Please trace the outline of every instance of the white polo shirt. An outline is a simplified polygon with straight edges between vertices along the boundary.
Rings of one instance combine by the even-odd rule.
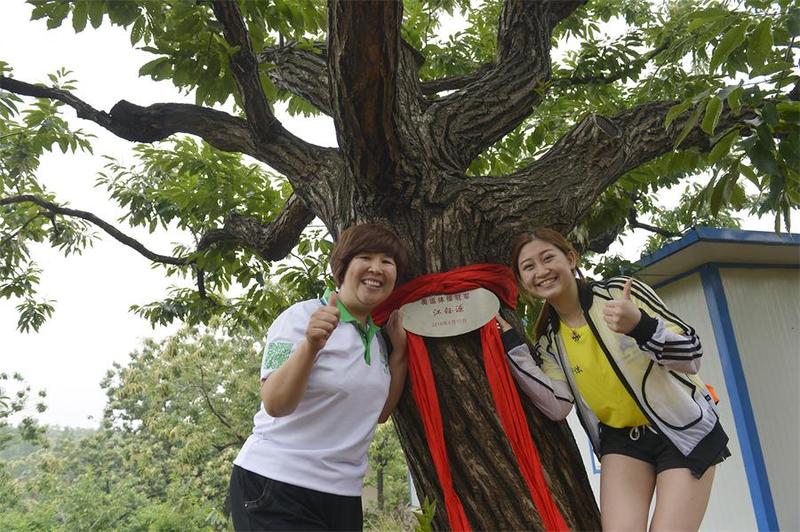
[[[345,321],[350,315],[339,302],[342,319],[317,357],[309,377],[306,390],[295,411],[287,416],[273,418],[266,413],[262,403],[254,419],[253,433],[245,443],[234,463],[240,467],[268,478],[327,493],[360,497],[367,468],[367,453],[379,417],[388,395],[390,379],[386,349],[377,333],[357,328],[354,323]],[[324,302],[317,299],[297,303],[282,313],[272,324],[268,333],[262,361],[261,378],[265,379],[287,359],[305,338],[305,331],[310,317]],[[365,342],[368,338],[371,356],[365,358]]]

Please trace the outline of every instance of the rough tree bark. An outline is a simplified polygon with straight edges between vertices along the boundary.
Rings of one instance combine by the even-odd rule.
[[[407,243],[414,258],[412,275],[444,271],[465,264],[506,261],[511,234],[540,225],[571,230],[601,192],[626,172],[670,150],[686,118],[679,118],[668,131],[663,126],[665,113],[674,102],[655,102],[627,110],[613,117],[587,116],[536,162],[509,175],[470,177],[465,172],[474,158],[521,123],[539,101],[550,75],[550,45],[553,28],[583,2],[576,0],[506,0],[498,23],[497,60],[461,77],[420,83],[418,72],[421,55],[401,40],[402,3],[379,0],[350,1],[329,0],[329,41],[315,53],[288,46],[269,49],[256,58],[236,2],[216,0],[212,8],[234,50],[230,63],[243,101],[245,120],[198,106],[163,104],[140,107],[122,100],[108,113],[97,111],[69,93],[0,77],[0,88],[25,95],[59,99],[122,138],[143,142],[157,141],[179,131],[197,135],[221,149],[247,153],[287,175],[295,193],[281,218],[270,224],[232,214],[223,227],[206,235],[200,248],[233,240],[272,261],[286,255],[312,216],[320,217],[334,236],[356,222],[381,220],[391,224]],[[542,529],[542,525],[496,414],[482,363],[478,333],[452,338],[427,340],[440,400],[454,484],[474,529]],[[566,424],[548,421],[523,399],[527,419],[556,502],[571,529],[600,529],[599,515],[576,445]],[[259,79],[259,61],[273,63],[269,74],[277,85],[305,98],[334,118],[340,149],[325,149],[302,141],[285,130],[271,112]],[[439,485],[416,407],[409,393],[404,394],[394,418],[416,485],[422,494],[438,502],[434,523],[437,530],[449,528]],[[697,127],[682,144],[708,149],[709,138]],[[718,128],[750,117],[747,113],[735,116],[725,108]],[[456,90],[439,98],[438,91]]]

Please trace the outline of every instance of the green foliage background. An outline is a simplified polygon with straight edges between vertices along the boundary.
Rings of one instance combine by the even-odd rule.
[[[31,399],[31,391],[20,375],[0,377],[0,529],[18,531],[41,530],[230,530],[226,495],[233,460],[252,429],[252,419],[259,405],[259,378],[262,343],[266,329],[276,315],[297,300],[318,296],[328,279],[315,268],[326,261],[315,258],[313,268],[305,263],[281,266],[281,288],[269,287],[273,312],[259,327],[230,329],[221,318],[213,318],[207,326],[185,327],[162,343],[146,340],[125,365],[114,364],[100,383],[109,398],[98,430],[41,428],[32,416],[17,427],[9,427],[4,420],[23,409]],[[383,473],[385,495],[383,509],[375,501],[368,504],[365,518],[369,530],[408,529],[412,518],[408,510],[407,468],[392,422],[379,426],[369,454],[370,470],[366,484],[376,486],[376,475]],[[312,241],[300,248],[308,258],[324,246]],[[5,391],[9,380],[20,390],[9,398]]]

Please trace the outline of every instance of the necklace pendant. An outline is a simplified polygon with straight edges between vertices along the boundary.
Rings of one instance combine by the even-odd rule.
[[[571,336],[572,340],[576,342],[580,340],[581,339],[581,335],[576,332],[578,331],[574,330],[571,330]]]

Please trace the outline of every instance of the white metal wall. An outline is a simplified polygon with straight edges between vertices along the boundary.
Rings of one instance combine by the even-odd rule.
[[[800,530],[800,511],[797,498],[800,479],[800,464],[797,457],[800,452],[800,347],[800,269],[761,269],[719,268],[745,376],[779,525],[782,531]]]
[[[696,330],[700,338],[704,352],[701,365],[700,376],[705,383],[712,385],[720,398],[718,409],[721,423],[730,439],[728,446],[733,455],[716,468],[715,480],[708,508],[701,529],[711,531],[757,530],[757,527],[742,457],[731,407],[703,288],[699,272],[669,284],[657,291],[668,307]]]

